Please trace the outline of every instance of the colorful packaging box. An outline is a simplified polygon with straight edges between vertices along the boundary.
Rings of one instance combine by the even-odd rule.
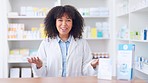
[[[134,59],[135,45],[133,44],[119,44],[118,50],[117,63],[117,79],[130,80],[132,79],[133,75],[133,67]]]

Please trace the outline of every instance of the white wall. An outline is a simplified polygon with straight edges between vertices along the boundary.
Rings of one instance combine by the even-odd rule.
[[[8,47],[6,40],[7,42],[7,29],[6,31],[7,27],[7,3],[6,5],[7,1],[8,0],[0,0],[1,1],[0,6],[0,11],[1,9],[0,14],[0,63],[1,61],[0,66],[0,78],[3,78],[7,76],[4,76],[8,74],[5,73],[5,70],[7,70],[7,56],[6,58],[8,51],[7,53],[8,49],[7,51]]]
[[[2,34],[0,34],[0,62],[1,60],[0,69],[0,78],[4,77],[3,76],[3,71],[2,73],[3,65],[2,52]],[[2,11],[0,11],[0,32],[2,32]],[[0,3],[0,10],[2,10],[2,3]]]

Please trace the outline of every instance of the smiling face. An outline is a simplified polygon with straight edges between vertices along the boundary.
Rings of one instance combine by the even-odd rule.
[[[56,27],[59,33],[59,36],[62,37],[69,37],[69,33],[72,28],[72,19],[70,18],[65,14],[63,14],[63,16],[59,18],[56,19]]]

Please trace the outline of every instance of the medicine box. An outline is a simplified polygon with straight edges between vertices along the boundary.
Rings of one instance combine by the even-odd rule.
[[[31,68],[21,68],[21,78],[31,78],[32,77]]]
[[[10,68],[10,78],[19,78],[20,76],[20,68]]]
[[[109,58],[99,58],[99,62],[98,73],[97,77],[100,79],[111,80],[112,78],[112,66],[111,59]]]
[[[132,79],[133,75],[133,69],[134,57],[135,45],[133,44],[119,44],[118,50],[117,61],[117,79],[130,80]]]

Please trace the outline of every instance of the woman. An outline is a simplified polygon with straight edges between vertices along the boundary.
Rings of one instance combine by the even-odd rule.
[[[68,5],[64,5],[66,6],[57,6],[51,9],[47,15],[47,16],[44,23],[45,25],[45,29],[46,35],[48,38],[42,41],[38,50],[38,54],[37,57],[34,57],[28,58],[28,62],[32,64],[33,72],[35,76],[40,77],[56,77],[79,76],[84,76],[93,75],[95,74],[95,70],[94,70],[98,63],[98,60],[96,60],[92,61],[92,57],[90,49],[88,43],[87,44],[86,40],[82,39],[82,35],[84,23],[84,19],[83,18],[77,10],[77,9],[72,6]]]

